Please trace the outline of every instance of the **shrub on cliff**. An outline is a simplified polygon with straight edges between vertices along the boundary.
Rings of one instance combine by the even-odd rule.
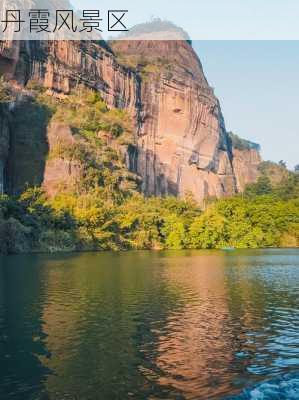
[[[128,139],[133,140],[133,130],[132,121],[128,113],[124,110],[113,108],[109,109],[99,94],[95,92],[82,87],[79,87],[69,95],[62,99],[56,101],[55,113],[53,117],[53,121],[60,122],[67,124],[71,127],[74,133],[81,135],[86,138],[90,138],[90,136],[101,137],[101,133],[107,133],[112,139],[116,139],[125,134]],[[39,96],[40,101],[49,101],[43,96]]]
[[[9,103],[13,101],[14,101],[15,98],[9,85],[3,78],[4,77],[0,77],[0,104],[3,103]]]
[[[231,146],[236,149],[239,150],[243,151],[244,150],[249,150],[253,149],[259,151],[260,151],[260,145],[256,143],[249,141],[240,137],[232,132],[228,132],[228,136],[231,143]]]

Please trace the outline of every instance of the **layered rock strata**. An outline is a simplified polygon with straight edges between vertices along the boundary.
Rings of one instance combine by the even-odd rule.
[[[61,41],[51,42],[2,42],[0,48],[0,71],[15,87],[24,88],[32,81],[38,82],[48,89],[49,94],[66,95],[78,84],[82,84],[99,92],[109,106],[127,109],[135,121],[135,147],[128,149],[127,163],[130,170],[137,173],[142,179],[142,190],[147,195],[170,195],[183,196],[190,192],[200,201],[208,197],[228,196],[244,189],[244,185],[255,180],[260,157],[257,150],[241,151],[233,148],[226,131],[220,105],[206,79],[200,61],[188,41],[178,40],[174,41],[119,41],[111,44],[112,50],[106,43]],[[7,176],[7,190],[14,193],[21,191],[26,184],[42,184],[47,176],[54,176],[49,167],[61,171],[59,160],[49,165],[46,155],[51,138],[65,132],[67,128],[55,127],[45,120],[32,130],[20,116],[25,101],[21,99],[14,109],[9,129],[2,112],[0,116],[0,185],[4,185],[3,170]],[[136,61],[135,68],[121,65],[124,58]],[[68,180],[67,170],[62,178]],[[8,150],[6,137],[10,136]]]

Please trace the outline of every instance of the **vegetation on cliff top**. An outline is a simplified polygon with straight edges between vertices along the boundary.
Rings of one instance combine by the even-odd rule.
[[[228,132],[228,135],[231,142],[232,147],[242,151],[243,150],[255,150],[260,151],[260,145],[258,144],[239,137],[238,135],[233,133],[234,132]]]
[[[150,78],[151,79],[155,79],[157,82],[161,75],[161,74],[165,74],[166,79],[171,79],[173,72],[173,63],[164,56],[163,55],[159,56],[146,55],[134,54],[125,54],[122,52],[115,50],[115,54],[120,64],[126,67],[136,71],[141,77],[144,82],[148,82]]]
[[[70,126],[74,139],[72,145],[51,149],[48,157],[64,157],[81,162],[83,172],[76,187],[65,187],[49,198],[41,187],[29,187],[19,197],[0,196],[0,253],[14,253],[30,251],[120,250],[135,249],[151,249],[214,248],[231,247],[242,248],[292,246],[299,246],[299,174],[286,171],[279,181],[272,182],[269,177],[269,172],[274,168],[272,164],[261,165],[261,175],[257,183],[248,186],[244,194],[211,202],[202,210],[190,195],[184,200],[171,197],[159,198],[146,198],[138,191],[138,178],[128,171],[120,150],[122,146],[134,145],[133,131],[129,116],[121,110],[110,110],[99,96],[89,91],[79,91],[59,101],[42,93],[38,94],[35,101],[47,108],[51,115],[51,121],[64,123]]]

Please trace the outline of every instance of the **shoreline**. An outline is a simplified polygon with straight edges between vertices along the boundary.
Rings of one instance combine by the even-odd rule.
[[[165,253],[188,252],[216,252],[231,253],[243,251],[247,251],[276,250],[299,250],[299,247],[257,247],[255,248],[245,248],[223,249],[219,248],[203,249],[192,248],[178,249],[131,249],[123,250],[125,249],[115,250],[89,250],[91,249],[83,250],[69,250],[71,251],[64,250],[60,250],[51,252],[41,251],[36,251],[17,253],[12,253],[6,254],[0,253],[0,257],[4,257],[30,255],[61,255],[65,254],[69,255],[74,254],[105,254],[109,253],[114,254],[140,253],[144,252],[149,253]]]

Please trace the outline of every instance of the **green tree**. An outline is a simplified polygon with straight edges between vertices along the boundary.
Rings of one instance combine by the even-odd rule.
[[[204,249],[219,248],[226,246],[227,242],[226,237],[226,233],[227,223],[226,218],[219,214],[214,206],[212,206],[201,216],[195,219],[193,223],[191,224],[189,232],[189,246],[192,248]]]
[[[256,183],[251,184],[246,187],[244,192],[245,196],[249,197],[253,197],[263,195],[270,194],[272,191],[272,187],[271,182],[268,176],[264,175],[261,175],[258,179]]]
[[[165,247],[169,249],[182,249],[185,247],[186,235],[184,224],[181,218],[174,214],[170,214],[164,218],[163,225],[161,231],[164,236],[165,240]]]

